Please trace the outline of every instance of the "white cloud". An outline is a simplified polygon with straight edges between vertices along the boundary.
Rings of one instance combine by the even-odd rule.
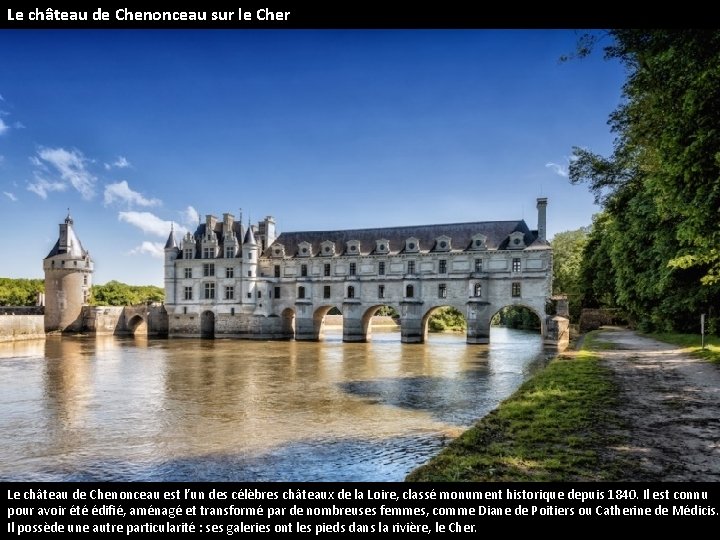
[[[113,163],[105,163],[104,165],[106,170],[109,170],[113,168],[120,168],[118,169],[128,168],[132,166],[128,159],[123,156],[119,156]]]
[[[132,255],[147,254],[155,258],[164,258],[164,244],[157,242],[143,241],[141,245],[133,249],[128,253]]]
[[[13,128],[18,129],[24,129],[27,127],[21,122],[17,121],[13,123]]]
[[[158,206],[163,203],[159,199],[153,198],[149,199],[144,197],[141,193],[132,190],[126,181],[121,181],[116,183],[106,185],[104,192],[104,203],[106,206],[116,202],[123,202],[129,205],[133,204],[146,207]]]
[[[547,162],[545,166],[548,168],[552,169],[554,172],[560,176],[564,177],[568,177],[568,171],[567,166],[562,165],[551,162]]]
[[[14,194],[10,192],[4,191],[4,195],[13,202],[16,202],[18,199]]]
[[[87,160],[81,152],[77,150],[68,151],[62,148],[41,148],[38,152],[38,157],[33,160],[34,165],[39,165],[47,171],[45,164],[51,165],[60,176],[62,181],[71,185],[79,192],[84,199],[89,200],[95,195],[94,186],[97,178],[89,172],[86,166]]]
[[[164,220],[150,212],[123,211],[118,213],[118,219],[134,226],[138,228],[147,234],[153,235],[162,238],[167,238],[174,222]],[[177,234],[183,235],[188,229],[175,225],[174,229]]]
[[[0,101],[5,101],[4,97],[0,94]]]
[[[192,206],[188,206],[184,211],[180,212],[181,216],[182,222],[186,225],[191,229],[196,227],[199,221],[199,214],[196,209]]]
[[[1,117],[0,119],[0,135],[1,135],[7,132],[10,128],[11,127],[7,125]]]
[[[35,193],[43,199],[47,199],[48,192],[60,191],[64,191],[67,189],[67,185],[61,182],[53,182],[36,175],[36,181],[33,183],[28,183],[27,189],[30,191]]]

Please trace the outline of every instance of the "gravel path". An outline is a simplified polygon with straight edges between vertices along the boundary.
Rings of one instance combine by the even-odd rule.
[[[628,446],[615,449],[621,452],[627,452],[639,458],[648,478],[628,478],[628,480],[655,478],[665,481],[720,481],[720,366],[695,358],[676,346],[640,336],[629,330],[612,328],[602,332],[597,339],[613,344],[613,349],[597,351],[614,372],[621,389],[623,406],[620,412],[630,425]]]

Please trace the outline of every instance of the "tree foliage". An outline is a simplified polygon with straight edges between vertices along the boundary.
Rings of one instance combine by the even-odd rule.
[[[562,232],[555,235],[551,242],[553,250],[553,294],[563,294],[568,296],[571,320],[577,321],[580,315],[582,295],[582,287],[580,276],[584,249],[588,239],[589,227],[584,227],[576,230]]]
[[[529,309],[523,306],[506,306],[496,313],[491,320],[491,325],[496,326],[502,326],[515,329],[536,330],[541,330],[541,322],[537,315]]]
[[[609,124],[616,135],[613,153],[608,157],[599,156],[586,149],[575,148],[575,160],[569,165],[572,183],[586,182],[604,208],[603,214],[596,218],[585,249],[581,272],[586,304],[620,306],[643,330],[697,330],[699,312],[709,313],[711,323],[717,332],[720,301],[720,30],[635,30],[623,29],[610,32],[613,44],[605,48],[606,57],[620,60],[628,70],[623,102],[610,116]],[[582,52],[588,50],[586,40],[580,46]]]
[[[5,306],[32,306],[36,305],[37,295],[39,293],[44,292],[44,279],[26,279],[0,278],[0,305]]]
[[[128,285],[114,280],[102,285],[93,285],[90,304],[96,305],[121,306],[143,304],[151,302],[162,302],[164,299],[164,290],[156,286],[138,286]]]
[[[462,313],[456,309],[451,307],[442,307],[433,312],[428,322],[428,330],[431,332],[456,331],[466,331],[466,321]]]

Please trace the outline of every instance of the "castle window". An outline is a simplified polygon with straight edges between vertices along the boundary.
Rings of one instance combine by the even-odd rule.
[[[247,298],[250,299],[252,298],[252,293],[250,292],[247,293]]]
[[[331,288],[329,285],[325,285],[323,289],[323,298],[325,299],[329,299],[331,296]]]
[[[379,285],[378,288],[378,298],[382,299],[385,298],[385,286],[383,285]]]
[[[258,290],[257,293],[257,298],[262,298],[262,291]]]
[[[475,258],[474,263],[475,272],[482,272],[483,270],[483,260],[481,259],[476,259]]]
[[[214,299],[215,297],[215,283],[205,283],[204,286],[204,298],[207,299]]]
[[[225,300],[233,300],[234,298],[234,287],[232,286],[226,286],[225,289]]]
[[[188,279],[192,278],[192,269],[191,267],[187,267],[185,268],[184,269],[184,277]]]
[[[482,295],[482,285],[481,283],[477,283],[474,285],[473,296],[477,297],[481,297]]]
[[[356,262],[355,264],[354,262],[349,264],[349,275],[354,276],[356,275]]]
[[[297,295],[299,299],[304,299],[305,297],[305,287],[301,286],[299,287],[298,288],[298,293]]]
[[[226,247],[226,251],[225,256],[227,258],[233,258],[234,256],[234,248],[232,247]]]
[[[380,261],[378,264],[378,274],[381,275],[385,275],[385,263],[384,261]]]
[[[209,247],[204,247],[203,250],[203,258],[206,259],[214,258],[214,249]]]
[[[301,277],[307,277],[308,273],[308,269],[307,264],[302,264],[301,267]]]
[[[279,278],[281,275],[281,270],[280,265],[274,265],[274,277]]]
[[[347,298],[351,299],[355,297],[355,290],[354,286],[348,286],[347,291]]]
[[[193,288],[191,287],[184,287],[184,300],[192,300],[193,298]]]
[[[248,259],[251,260],[253,259],[253,255],[252,252],[249,252],[248,255]]]
[[[447,260],[441,259],[443,260],[439,260],[439,272],[440,274],[444,274],[447,273]]]
[[[215,275],[215,265],[212,263],[207,263],[203,264],[203,276],[206,277],[211,277]]]
[[[410,274],[414,274],[415,272],[415,261],[408,261],[407,264],[407,273]]]
[[[512,271],[515,272],[520,272],[521,268],[521,259],[519,258],[513,258],[512,261]]]
[[[249,270],[247,272],[247,277],[252,277],[252,272],[253,271]]]
[[[521,283],[517,282],[513,282],[512,285],[512,297],[520,297],[521,295]]]
[[[77,267],[77,261],[74,261],[74,266]]]
[[[88,277],[85,273],[85,275],[83,275],[83,285],[88,285]]]
[[[183,307],[183,314],[187,314],[187,307]]]
[[[193,249],[189,248],[185,250],[185,253],[184,258],[187,259],[192,259],[193,257],[192,250]]]
[[[281,288],[279,287],[274,287],[274,294],[276,299],[280,299],[281,297]]]
[[[447,298],[447,288],[446,284],[440,284],[438,287],[438,297],[441,298]]]
[[[61,266],[63,267],[65,266],[65,262],[63,259],[61,262]]]
[[[406,288],[406,295],[404,295],[408,298],[413,298],[414,296],[414,286],[412,285],[407,285]]]
[[[329,263],[325,263],[327,264],[324,264],[324,276],[328,277],[329,276],[331,275],[331,266]]]
[[[234,316],[235,314],[235,308],[233,308],[235,307],[231,308],[231,316]]]
[[[226,278],[234,278],[234,268],[232,267],[226,267]]]

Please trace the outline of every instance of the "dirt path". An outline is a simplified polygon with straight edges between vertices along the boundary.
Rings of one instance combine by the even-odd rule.
[[[613,344],[614,349],[597,351],[612,369],[621,388],[623,406],[620,412],[630,425],[629,446],[616,449],[638,457],[649,478],[655,478],[665,481],[720,481],[720,366],[692,357],[677,347],[640,336],[631,331],[613,328],[601,333],[598,339]],[[633,481],[648,478],[627,478]]]

